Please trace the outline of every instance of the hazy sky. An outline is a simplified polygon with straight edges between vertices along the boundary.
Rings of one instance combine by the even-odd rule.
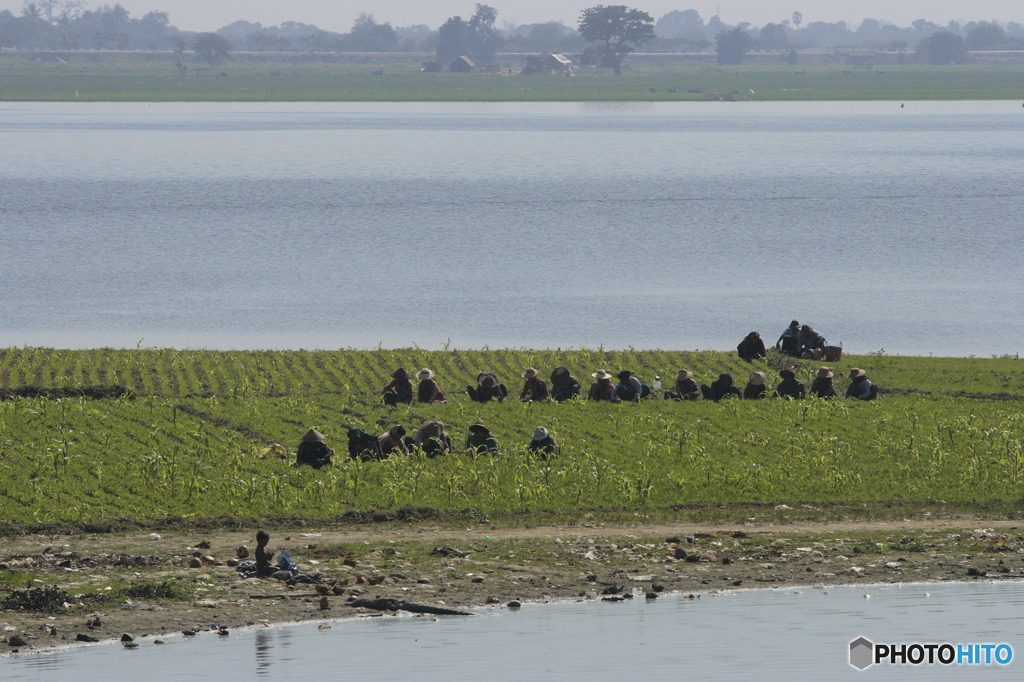
[[[710,0],[589,0],[490,0],[485,2],[498,10],[498,27],[555,20],[575,27],[581,9],[597,5],[625,4],[647,12],[657,19],[672,10],[696,9],[705,21],[717,13],[728,24],[746,21],[757,26],[790,18],[794,10],[802,13],[804,22],[845,20],[855,28],[863,18],[870,17],[905,27],[920,17],[942,25],[951,20],[972,21],[990,20],[1024,22],[1024,4],[1018,0],[837,0],[810,2],[806,0],[737,0],[717,2]],[[389,22],[394,26],[425,24],[434,30],[450,16],[459,15],[466,19],[474,12],[475,0],[265,0],[119,0],[133,18],[140,18],[151,10],[168,12],[172,24],[182,30],[211,31],[237,20],[245,20],[269,26],[291,21],[314,24],[325,30],[346,33],[361,12],[372,14],[379,23]],[[24,0],[0,0],[0,8],[20,14]],[[117,0],[87,1],[83,4],[89,9],[116,4]]]

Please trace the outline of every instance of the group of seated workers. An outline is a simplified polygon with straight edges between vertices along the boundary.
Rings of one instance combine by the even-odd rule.
[[[366,461],[377,461],[399,454],[408,454],[414,450],[419,449],[429,458],[433,459],[454,452],[451,440],[444,423],[434,420],[425,420],[413,436],[409,437],[404,426],[397,424],[378,436],[367,435],[359,428],[349,428],[349,454],[351,458]],[[320,468],[331,464],[332,450],[325,442],[325,435],[311,428],[301,439],[296,456],[296,464]],[[481,419],[469,427],[465,445],[467,451],[473,455],[497,455],[499,451],[498,441]],[[547,428],[538,425],[526,446],[529,452],[543,459],[559,453],[559,446]]]
[[[797,379],[792,369],[780,370],[780,381],[773,393],[768,390],[766,372],[752,371],[744,388],[737,387],[730,373],[722,373],[709,385],[697,383],[692,372],[680,369],[672,386],[666,390],[663,397],[678,400],[710,399],[716,402],[726,397],[753,399],[774,395],[793,398],[814,397],[836,397],[836,391],[832,383],[833,374],[830,368],[821,366],[809,388]],[[596,380],[590,386],[586,398],[593,401],[634,402],[653,396],[651,386],[641,381],[628,369],[614,374],[602,368],[590,375]],[[549,384],[541,378],[539,370],[531,367],[522,372],[524,383],[518,395],[519,400],[526,402],[553,400],[561,402],[581,395],[581,383],[563,366],[552,371]],[[402,367],[391,374],[393,380],[384,387],[382,395],[385,404],[412,403],[414,396],[421,403],[444,402],[444,396],[434,379],[435,373],[426,367],[418,372],[419,386],[414,390],[411,374]],[[478,373],[476,386],[467,386],[467,393],[473,401],[484,403],[494,400],[502,402],[508,397],[508,390],[492,371]],[[878,391],[862,369],[855,368],[850,371],[850,383],[845,396],[867,400],[873,399]],[[381,444],[384,455],[393,448],[400,448],[401,436],[393,436]],[[757,332],[752,332],[744,341],[751,348],[756,342],[763,351],[764,346]],[[752,358],[763,357],[755,353]],[[660,389],[660,381],[654,386]]]
[[[828,344],[824,336],[819,333],[807,324],[801,325],[797,320],[793,320],[775,343],[775,348],[788,356],[809,359],[821,359]],[[748,341],[757,332],[751,332],[737,348],[741,358],[749,360],[766,357],[765,347],[758,334],[757,340],[760,344],[759,348],[751,350],[752,346]]]

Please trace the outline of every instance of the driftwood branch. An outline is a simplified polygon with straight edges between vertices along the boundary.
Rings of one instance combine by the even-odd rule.
[[[352,607],[359,607],[384,611],[395,611],[402,610],[414,613],[421,613],[435,615],[458,615],[462,616],[475,615],[471,613],[454,609],[410,602],[388,598],[378,598],[374,599],[356,599],[346,603]]]

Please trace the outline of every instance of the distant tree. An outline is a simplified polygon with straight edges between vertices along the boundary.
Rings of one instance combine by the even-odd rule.
[[[439,61],[449,63],[460,56],[465,55],[478,64],[485,64],[493,62],[497,51],[505,41],[495,27],[498,11],[487,5],[477,4],[474,15],[467,21],[458,16],[451,17],[438,29],[436,53]]]
[[[761,28],[759,42],[761,48],[767,50],[781,50],[788,48],[788,39],[786,31],[786,27],[781,24],[770,23]]]
[[[200,33],[195,39],[193,43],[193,48],[198,58],[213,67],[229,59],[230,52],[233,47],[230,41],[216,33]]]
[[[968,50],[995,50],[1003,48],[1007,42],[1007,36],[1006,32],[999,24],[986,22],[980,22],[970,27],[966,33],[966,45]]]
[[[958,64],[966,62],[966,44],[963,38],[947,31],[939,31],[920,41],[917,48],[918,53],[928,64],[939,65]]]
[[[488,64],[493,63],[498,49],[503,45],[504,39],[495,27],[498,11],[489,5],[481,4],[476,4],[474,14],[468,22],[468,34],[469,52],[468,56],[478,64]]]
[[[669,12],[657,20],[654,29],[658,39],[678,39],[697,40],[703,37],[704,23],[699,13],[692,9],[682,10],[676,10]]]
[[[725,65],[737,65],[742,64],[746,55],[749,51],[753,42],[752,38],[740,26],[726,31],[721,31],[716,36],[717,63]]]
[[[803,19],[802,13],[798,11],[794,11],[791,18],[792,22],[796,29],[799,29]]]
[[[468,25],[459,15],[448,19],[438,28],[436,54],[439,61],[447,64],[462,55],[466,55],[469,50]]]
[[[345,37],[343,43],[346,48],[356,51],[377,52],[392,51],[398,46],[398,35],[389,23],[379,24],[375,22],[373,15],[362,13],[356,19],[349,34]]]
[[[586,41],[600,43],[598,50],[603,63],[611,67],[616,75],[621,75],[621,65],[624,58],[634,50],[655,37],[653,19],[648,13],[621,5],[607,6],[600,5],[582,10],[577,30]]]

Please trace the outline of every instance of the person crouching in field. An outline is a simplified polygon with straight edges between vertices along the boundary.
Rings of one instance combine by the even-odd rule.
[[[484,454],[493,455],[497,455],[499,451],[498,442],[481,420],[479,420],[469,427],[469,433],[466,443],[466,447],[472,455],[479,455]]]
[[[532,454],[536,454],[540,459],[544,459],[557,453],[558,449],[557,443],[546,428],[542,426],[538,426],[535,430],[528,445],[528,451]]]
[[[732,376],[727,373],[721,373],[718,378],[712,383],[710,387],[702,387],[702,392],[705,397],[717,402],[725,398],[735,397],[736,398],[742,398],[743,394],[734,384]]]
[[[820,398],[832,398],[837,397],[833,382],[833,373],[829,367],[822,366],[818,369],[809,391],[810,396]]]
[[[378,442],[382,458],[388,458],[392,452],[397,451],[407,455],[409,452],[409,447],[405,439],[406,431],[405,426],[397,425],[390,428],[386,433],[382,434],[378,437]]]
[[[528,368],[521,375],[525,380],[523,387],[519,395],[519,400],[527,402],[537,402],[547,400],[549,396],[547,384],[540,378],[538,370],[534,368]]]
[[[426,420],[414,436],[414,445],[420,448],[428,458],[434,458],[451,453],[452,445],[444,424],[440,421]]]
[[[747,384],[744,389],[743,394],[743,399],[758,399],[767,397],[766,374],[760,371],[756,371],[749,375]]]
[[[598,380],[591,384],[588,395],[588,400],[618,402],[619,400],[615,394],[615,385],[611,382],[613,375],[603,369],[600,369],[591,375]]]
[[[445,402],[445,398],[436,381],[434,379],[436,373],[427,368],[423,368],[418,373],[416,378],[420,380],[417,389],[417,401],[420,403],[438,403]]]
[[[802,399],[806,396],[806,387],[804,383],[796,380],[794,372],[790,369],[785,369],[778,372],[782,380],[776,387],[776,395],[781,398]]]
[[[875,398],[877,389],[875,388],[863,369],[855,368],[851,368],[849,375],[851,382],[845,394],[845,398],[855,398],[861,400],[871,400]]]
[[[643,383],[628,370],[623,370],[618,373],[617,377],[619,381],[615,388],[615,395],[620,401],[637,402],[641,399],[650,395],[650,387]]]
[[[767,351],[764,343],[757,331],[751,331],[740,343],[737,347],[738,354],[741,359],[750,362],[756,359],[763,359],[767,357]]]
[[[693,373],[685,369],[679,371],[677,375],[672,389],[666,390],[665,395],[665,399],[682,400],[697,400],[701,398],[701,389],[693,377]]]
[[[471,386],[467,386],[467,392],[472,400],[478,402],[485,403],[493,399],[497,399],[500,403],[507,397],[508,393],[507,388],[499,382],[495,374],[491,372],[481,372],[477,377],[477,385],[475,388]]]
[[[413,392],[412,377],[408,371],[403,368],[399,368],[391,374],[393,380],[385,386],[382,391],[382,397],[385,405],[393,406],[401,403],[410,404],[413,402]]]
[[[325,436],[317,430],[311,428],[302,437],[297,450],[296,465],[308,465],[318,469],[323,466],[331,464],[331,459],[334,453],[330,447],[324,442]]]
[[[552,371],[550,378],[551,384],[551,394],[553,399],[558,402],[563,402],[579,395],[581,389],[581,385],[577,379],[573,377],[566,367],[559,367]]]
[[[800,325],[799,321],[793,320],[785,331],[780,336],[775,345],[776,348],[785,354],[794,357],[800,357],[799,341]]]

